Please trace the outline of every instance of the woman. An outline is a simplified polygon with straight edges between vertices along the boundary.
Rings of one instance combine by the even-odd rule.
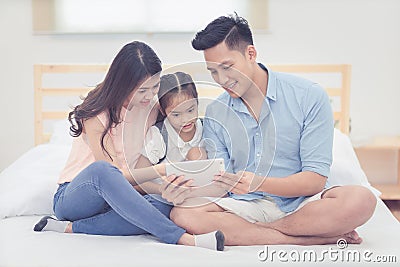
[[[224,239],[222,232],[218,231],[196,236],[191,235],[168,219],[171,207],[153,198],[149,195],[142,196],[133,186],[147,182],[149,177],[142,176],[133,169],[147,164],[147,159],[140,155],[147,129],[154,124],[158,112],[153,104],[153,100],[158,91],[160,79],[161,63],[154,51],[146,44],[135,41],[124,46],[114,59],[103,82],[90,92],[81,104],[75,107],[69,116],[71,134],[75,137],[69,158],[58,182],[59,187],[54,197],[53,209],[58,220],[45,216],[35,226],[34,231],[55,231],[69,233],[80,233],[100,235],[134,235],[150,233],[167,243],[205,247],[223,251]]]

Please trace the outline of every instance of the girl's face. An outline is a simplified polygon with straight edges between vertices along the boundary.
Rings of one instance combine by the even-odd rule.
[[[133,106],[137,107],[142,108],[148,107],[150,105],[151,101],[158,92],[160,83],[160,75],[154,75],[154,76],[147,78],[146,78],[144,83],[140,84],[138,88],[133,90],[126,101],[125,100],[124,107],[125,107],[129,110],[131,110]]]
[[[195,125],[196,121],[198,117],[198,106],[197,99],[191,97],[184,94],[179,94],[171,98],[172,102],[168,105],[165,111],[167,116],[167,118],[172,126],[178,134],[183,133],[189,133],[196,130]]]

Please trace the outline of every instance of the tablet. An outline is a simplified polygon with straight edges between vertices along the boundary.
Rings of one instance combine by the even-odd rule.
[[[211,183],[214,179],[214,175],[218,175],[221,171],[225,171],[224,161],[221,157],[216,159],[212,159],[191,161],[187,161],[171,163],[166,163],[166,172],[167,176],[173,174],[178,176],[183,175],[185,176],[185,179],[193,179],[193,184],[191,185],[198,186],[203,186]]]

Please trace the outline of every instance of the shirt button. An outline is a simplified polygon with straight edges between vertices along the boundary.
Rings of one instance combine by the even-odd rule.
[[[259,136],[259,133],[257,131],[256,136]]]
[[[257,157],[261,156],[259,155],[261,154],[257,153]]]

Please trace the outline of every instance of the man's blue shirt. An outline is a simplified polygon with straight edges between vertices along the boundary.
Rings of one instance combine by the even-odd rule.
[[[265,100],[263,104],[258,122],[253,117],[246,106],[240,98],[232,98],[225,92],[221,95],[207,107],[203,130],[203,136],[206,140],[206,147],[209,159],[215,157],[224,159],[227,171],[235,173],[242,170],[249,171],[265,177],[284,177],[304,171],[312,171],[328,178],[332,159],[332,152],[334,120],[329,98],[323,88],[318,84],[290,74],[273,72],[260,65],[268,74],[268,80],[267,93],[265,97],[260,93]],[[266,196],[272,197],[282,211],[290,212],[296,209],[305,197],[295,197],[289,198],[277,196],[261,192],[255,192],[243,195],[231,194],[233,198],[246,200],[257,199]]]

